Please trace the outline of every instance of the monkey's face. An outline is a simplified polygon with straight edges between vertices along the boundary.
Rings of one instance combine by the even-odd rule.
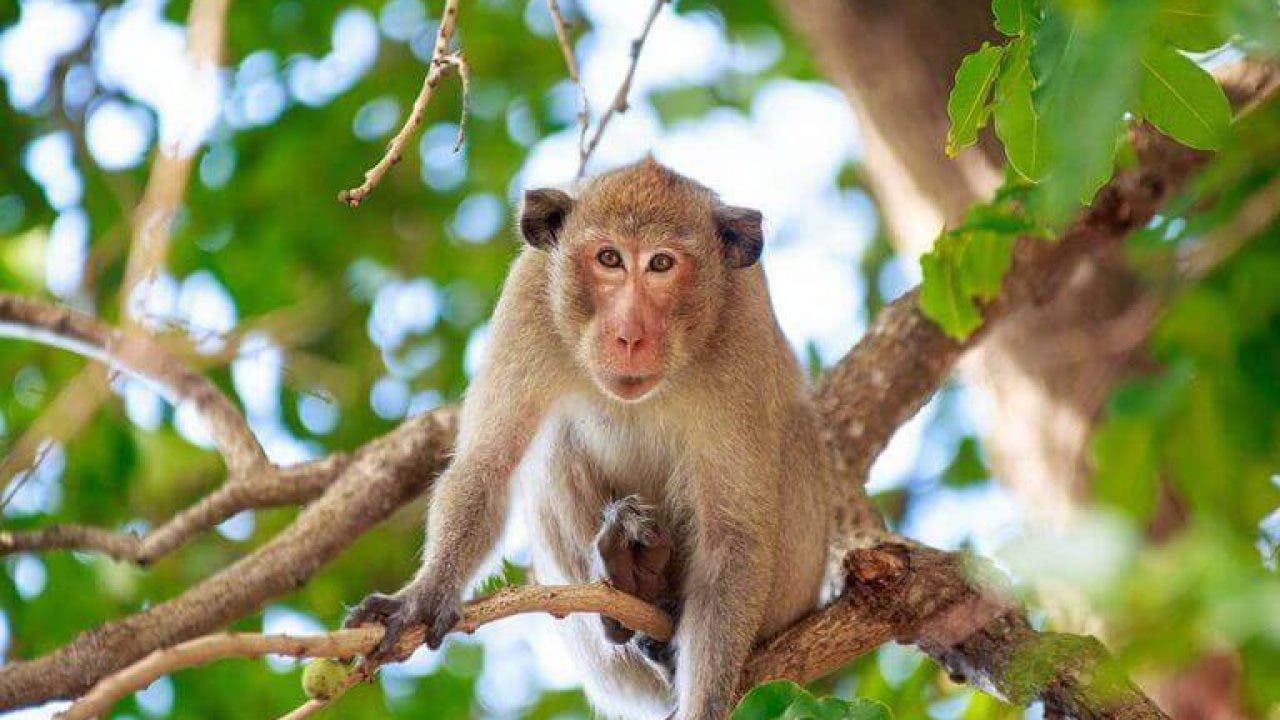
[[[579,353],[600,389],[620,400],[634,402],[647,397],[682,358],[681,315],[688,313],[687,298],[697,274],[695,256],[673,243],[655,242],[650,238],[594,230],[586,242],[574,243],[572,255],[573,272],[593,314],[581,336]]]
[[[649,160],[596,178],[576,200],[559,190],[536,190],[526,193],[519,226],[528,244],[550,253],[550,295],[556,327],[595,386],[608,396],[623,402],[639,402],[653,396],[663,383],[689,365],[709,343],[718,323],[732,273],[755,262],[761,251],[760,215],[757,211],[723,205],[711,191]]]

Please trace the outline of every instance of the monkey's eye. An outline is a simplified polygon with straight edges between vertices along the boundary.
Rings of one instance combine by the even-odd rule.
[[[623,263],[622,257],[618,251],[612,248],[603,248],[596,254],[596,259],[599,264],[607,268],[618,268],[622,267]]]
[[[651,271],[661,273],[671,270],[675,263],[675,259],[671,255],[664,253],[657,253],[652,256],[647,267]]]

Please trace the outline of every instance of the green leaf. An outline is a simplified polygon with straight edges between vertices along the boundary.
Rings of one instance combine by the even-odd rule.
[[[964,339],[981,325],[981,315],[970,295],[964,290],[956,257],[935,246],[934,250],[921,257],[922,281],[919,302],[923,313],[935,322],[950,336],[957,339]]]
[[[995,18],[995,27],[1006,35],[1013,36],[1025,35],[1033,29],[1039,20],[1039,9],[1037,0],[993,0],[992,7]]]
[[[1154,7],[1148,0],[1128,0],[1114,3],[1098,3],[1071,8],[1051,5],[1035,35],[1032,62],[1035,78],[1041,84],[1034,97],[1046,128],[1046,148],[1053,162],[1036,196],[1035,211],[1044,224],[1057,225],[1074,216],[1082,203],[1088,203],[1113,172],[1116,145],[1125,127],[1125,115],[1136,103],[1141,72],[1138,60],[1145,35],[1141,30],[1149,26]]]
[[[478,584],[475,595],[481,597],[492,595],[508,587],[514,587],[524,584],[526,577],[525,569],[503,557],[499,570],[485,578]]]
[[[1033,100],[1035,81],[1031,68],[1029,40],[1021,39],[1014,42],[1004,64],[997,84],[994,117],[995,132],[1003,144],[1010,166],[1022,177],[1035,183],[1044,177],[1047,164],[1045,134],[1045,126]]]
[[[1003,278],[1011,263],[1012,249],[1016,236],[984,231],[969,233],[963,246],[960,258],[960,278],[963,289],[970,295],[989,302],[999,293]]]
[[[770,720],[781,717],[795,700],[809,694],[793,681],[779,680],[758,685],[746,694],[732,713],[731,720]]]
[[[942,480],[945,485],[958,488],[972,486],[990,477],[990,473],[982,459],[977,439],[971,436],[966,436],[961,440],[951,461],[943,472]]]
[[[953,155],[976,141],[979,130],[986,124],[990,109],[988,101],[998,74],[1001,59],[1005,48],[984,43],[981,49],[965,57],[955,75],[955,81],[948,100],[947,109],[951,122],[947,142],[947,154]]]
[[[1225,44],[1228,38],[1222,30],[1222,19],[1224,8],[1223,0],[1163,0],[1157,10],[1153,29],[1155,34],[1177,47],[1188,51],[1201,52],[1211,50]]]
[[[1145,118],[1162,131],[1187,146],[1199,149],[1215,149],[1221,146],[1230,124],[1232,115],[1230,106],[1222,90],[1209,73],[1185,56],[1168,46],[1158,45],[1147,48],[1141,59],[1143,72],[1140,88],[1140,111]]]
[[[816,698],[802,687],[790,681],[780,680],[759,685],[746,694],[732,714],[731,720],[891,720],[892,716],[887,707],[879,702],[857,698],[846,700],[836,697]]]

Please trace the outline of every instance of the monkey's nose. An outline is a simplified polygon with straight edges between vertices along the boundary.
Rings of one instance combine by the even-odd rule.
[[[635,352],[639,350],[644,338],[639,333],[629,332],[620,332],[617,337],[617,341],[619,348],[625,352],[628,359],[631,359]]]

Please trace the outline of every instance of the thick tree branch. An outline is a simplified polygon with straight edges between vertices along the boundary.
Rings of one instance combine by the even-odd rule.
[[[1082,720],[1166,718],[1164,714],[1116,668],[1101,645],[1094,638],[1037,632],[1030,627],[1020,606],[1008,596],[997,573],[970,556],[931,549],[900,537],[886,535],[846,554],[844,562],[847,578],[845,595],[760,647],[746,667],[739,687],[742,692],[761,682],[784,677],[802,682],[815,680],[890,639],[915,644],[939,662],[957,681],[967,682],[1021,706],[1041,698],[1049,708]]]
[[[259,657],[266,654],[347,659],[362,655],[375,647],[384,632],[380,626],[367,626],[311,636],[268,635],[249,633],[222,633],[210,635],[157,651],[119,672],[104,679],[60,716],[66,720],[82,720],[105,714],[120,698],[144,688],[161,676],[186,668],[228,657]],[[657,608],[602,583],[587,585],[561,586],[529,586],[504,589],[493,595],[469,602],[464,606],[462,619],[454,630],[469,633],[483,625],[521,613],[546,612],[558,617],[582,612],[606,615],[632,629],[660,640],[669,640],[673,627],[670,617]],[[403,635],[397,645],[400,655],[407,656],[422,644],[425,629],[420,627]]]
[[[12,337],[31,340],[63,348],[97,360],[112,369],[123,370],[154,386],[168,400],[176,406],[189,402],[199,411],[227,465],[231,480],[250,477],[269,466],[265,453],[235,405],[208,379],[191,371],[148,336],[139,333],[131,335],[105,325],[91,316],[69,308],[51,305],[15,294],[0,293],[0,337]]]

